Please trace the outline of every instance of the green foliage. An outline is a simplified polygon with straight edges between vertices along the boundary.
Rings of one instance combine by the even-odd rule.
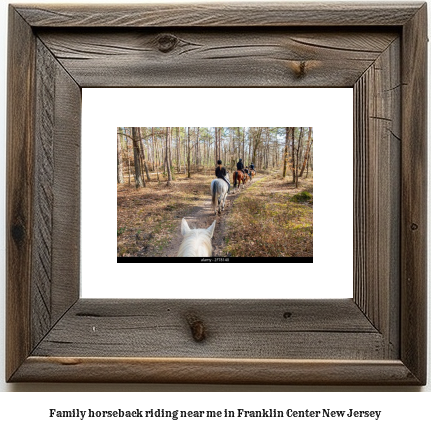
[[[117,229],[117,237],[118,237],[125,232],[126,228],[124,227]]]

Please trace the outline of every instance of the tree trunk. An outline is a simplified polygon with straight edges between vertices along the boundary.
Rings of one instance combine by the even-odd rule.
[[[120,135],[117,134],[117,183],[119,184],[123,184],[124,182],[123,169],[123,165],[121,140]]]
[[[219,137],[218,141],[219,145],[219,159],[222,159],[222,140],[221,136],[222,132],[222,128],[220,127],[218,128],[219,132]]]
[[[295,170],[295,188],[298,188],[299,172],[299,166],[300,152],[302,148],[303,132],[304,127],[301,127],[300,130],[298,141],[297,150]]]
[[[157,180],[159,184],[160,181],[159,172],[158,155],[158,151],[157,140],[155,140],[154,131],[154,127],[152,127],[152,139],[154,143],[155,152],[154,150],[155,165],[157,176]]]
[[[245,162],[245,139],[246,133],[246,129],[244,126],[243,135],[243,140],[242,155],[242,159],[243,157]],[[240,157],[238,158],[241,158],[241,154]]]
[[[138,188],[144,187],[146,186],[145,181],[141,173],[140,164],[140,158],[139,137],[138,128],[134,127],[132,127],[133,150],[134,157],[135,177],[135,187]]]
[[[141,128],[138,128],[140,144],[141,156],[142,163],[145,171],[146,175],[148,181],[151,181],[148,168],[146,161],[145,154],[145,149],[143,145],[142,138]]]
[[[157,170],[156,169],[156,146],[154,142],[154,127],[151,127],[151,143],[153,147],[153,171]]]
[[[187,172],[188,170],[187,177],[190,178],[191,178],[190,165],[190,127],[188,127],[187,134]]]
[[[199,160],[199,137],[200,129],[201,128],[197,127],[196,147],[195,152],[195,171],[198,172]]]
[[[128,177],[129,187],[131,184],[131,163],[130,158],[131,160],[129,145],[129,138],[126,137],[127,154],[128,164]]]
[[[312,128],[310,127],[308,131],[308,137],[307,146],[305,154],[304,159],[301,170],[299,176],[302,177],[304,171],[307,165],[311,147],[312,143]]]
[[[256,159],[257,151],[261,144],[262,140],[262,132],[263,128],[258,127],[256,131],[256,133],[254,137],[254,143],[252,157],[248,164],[253,163],[258,164],[258,162]]]
[[[171,180],[175,180],[172,157],[172,149],[173,133],[173,129],[171,126],[169,135],[170,135],[169,139],[168,148],[169,169],[170,174],[171,176]]]
[[[295,127],[293,127],[291,136],[292,137],[291,146],[291,157],[292,163],[291,161],[292,175],[292,181],[295,185],[296,184],[295,171],[295,137],[294,139],[295,131]]]
[[[196,135],[195,154],[195,172],[198,172],[199,158],[199,135],[200,129],[198,126],[196,129]]]
[[[176,149],[177,159],[177,173],[180,174],[181,172],[181,154],[180,149],[181,143],[180,132],[180,128],[178,127],[176,128],[177,134],[177,145]]]
[[[244,160],[244,164],[247,165],[249,165],[251,160],[252,149],[254,146],[254,128],[250,128],[249,135],[249,142],[248,155],[247,160]]]
[[[218,140],[218,136],[217,127],[215,127],[215,145],[214,150],[215,164],[217,164],[218,156],[218,148],[217,144]]]
[[[167,184],[169,187],[172,180],[172,179],[170,163],[170,149],[171,131],[171,127],[166,127],[166,136],[165,157],[165,161],[167,172],[168,179],[167,180]]]

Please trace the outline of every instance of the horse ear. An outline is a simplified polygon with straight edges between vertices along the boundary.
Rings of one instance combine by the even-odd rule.
[[[213,237],[213,233],[215,228],[216,220],[214,220],[214,221],[210,227],[208,229],[207,227],[207,232],[209,232],[211,238]]]
[[[191,230],[188,225],[188,224],[184,217],[182,220],[181,227],[181,234],[184,236]]]

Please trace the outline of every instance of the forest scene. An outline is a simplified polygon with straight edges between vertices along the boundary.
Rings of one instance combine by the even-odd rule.
[[[312,259],[313,253],[313,127],[117,127],[117,258],[165,258],[210,256],[225,261],[241,258],[263,258]]]

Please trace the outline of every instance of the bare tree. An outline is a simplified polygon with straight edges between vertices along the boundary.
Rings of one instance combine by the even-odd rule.
[[[296,154],[295,173],[295,185],[296,189],[298,187],[299,173],[299,164],[300,154],[302,150],[303,132],[304,128],[302,127],[301,127],[299,132],[298,143],[296,150]]]
[[[117,183],[120,184],[124,184],[123,167],[122,149],[121,142],[121,138],[119,134],[117,134]]]
[[[190,146],[190,127],[188,127],[187,130],[187,172],[188,170],[187,177],[190,178],[191,178],[191,174],[190,167],[191,165],[190,156],[191,151]]]
[[[131,184],[131,160],[129,144],[129,139],[130,138],[126,137],[127,156],[128,164],[128,179],[129,187]],[[131,138],[130,140],[133,142],[133,141]]]
[[[165,161],[167,172],[168,179],[167,182],[167,186],[171,185],[172,177],[171,173],[170,156],[171,136],[171,127],[166,127],[166,136],[165,157]]]
[[[159,170],[167,173],[168,182],[174,181],[177,174],[186,173],[190,179],[193,167],[197,173],[202,166],[206,174],[214,165],[214,160],[223,160],[225,166],[229,169],[235,168],[235,164],[241,157],[246,166],[253,162],[258,169],[270,169],[280,165],[284,178],[292,171],[292,181],[296,186],[300,178],[305,176],[305,172],[312,168],[313,136],[311,127],[232,127],[228,128],[218,127],[209,128],[187,127],[164,128],[166,127],[144,127],[142,128],[118,128],[117,155],[117,180],[121,181],[121,167],[127,168],[126,164],[131,162],[135,166],[137,187],[146,186],[146,180],[150,181],[150,169],[154,172],[160,182]],[[139,135],[138,139],[132,135],[134,131]],[[123,168],[123,180],[126,173]],[[142,184],[138,183],[141,177]],[[137,154],[138,158],[133,161]],[[130,155],[125,151],[130,151]]]
[[[133,150],[134,159],[135,177],[135,188],[146,187],[145,180],[141,174],[140,159],[140,151],[139,140],[140,142],[139,128],[135,127],[132,127]]]
[[[140,144],[140,156],[143,167],[146,173],[147,179],[149,181],[151,181],[148,168],[146,161],[145,154],[145,149],[143,143],[142,137],[141,128],[138,128],[138,132]]]
[[[287,173],[288,155],[288,143],[289,133],[291,128],[287,127],[285,129],[285,145],[284,149],[283,166],[283,178],[285,178]]]
[[[157,181],[160,182],[158,166],[157,157],[157,142],[155,141],[154,128],[154,127],[151,128],[153,151],[154,167],[155,167],[157,175]]]
[[[214,149],[215,153],[214,155],[216,163],[218,159],[219,159],[218,148],[218,129],[219,128],[215,127],[215,147]]]
[[[293,126],[291,136],[292,139],[291,142],[291,161],[292,177],[292,181],[295,185],[296,183],[295,172],[295,129]]]
[[[306,151],[305,153],[303,162],[299,176],[302,177],[303,173],[305,169],[308,164],[308,159],[310,155],[310,152],[313,141],[312,136],[312,127],[309,127],[308,130],[308,135]]]
[[[200,147],[199,146],[199,141],[200,129],[198,126],[196,129],[196,136],[195,153],[195,161],[196,171],[198,171],[199,161],[199,151]]]
[[[178,126],[176,129],[177,139],[176,146],[177,172],[179,175],[181,171],[181,154],[180,150],[181,144],[180,129]]]

